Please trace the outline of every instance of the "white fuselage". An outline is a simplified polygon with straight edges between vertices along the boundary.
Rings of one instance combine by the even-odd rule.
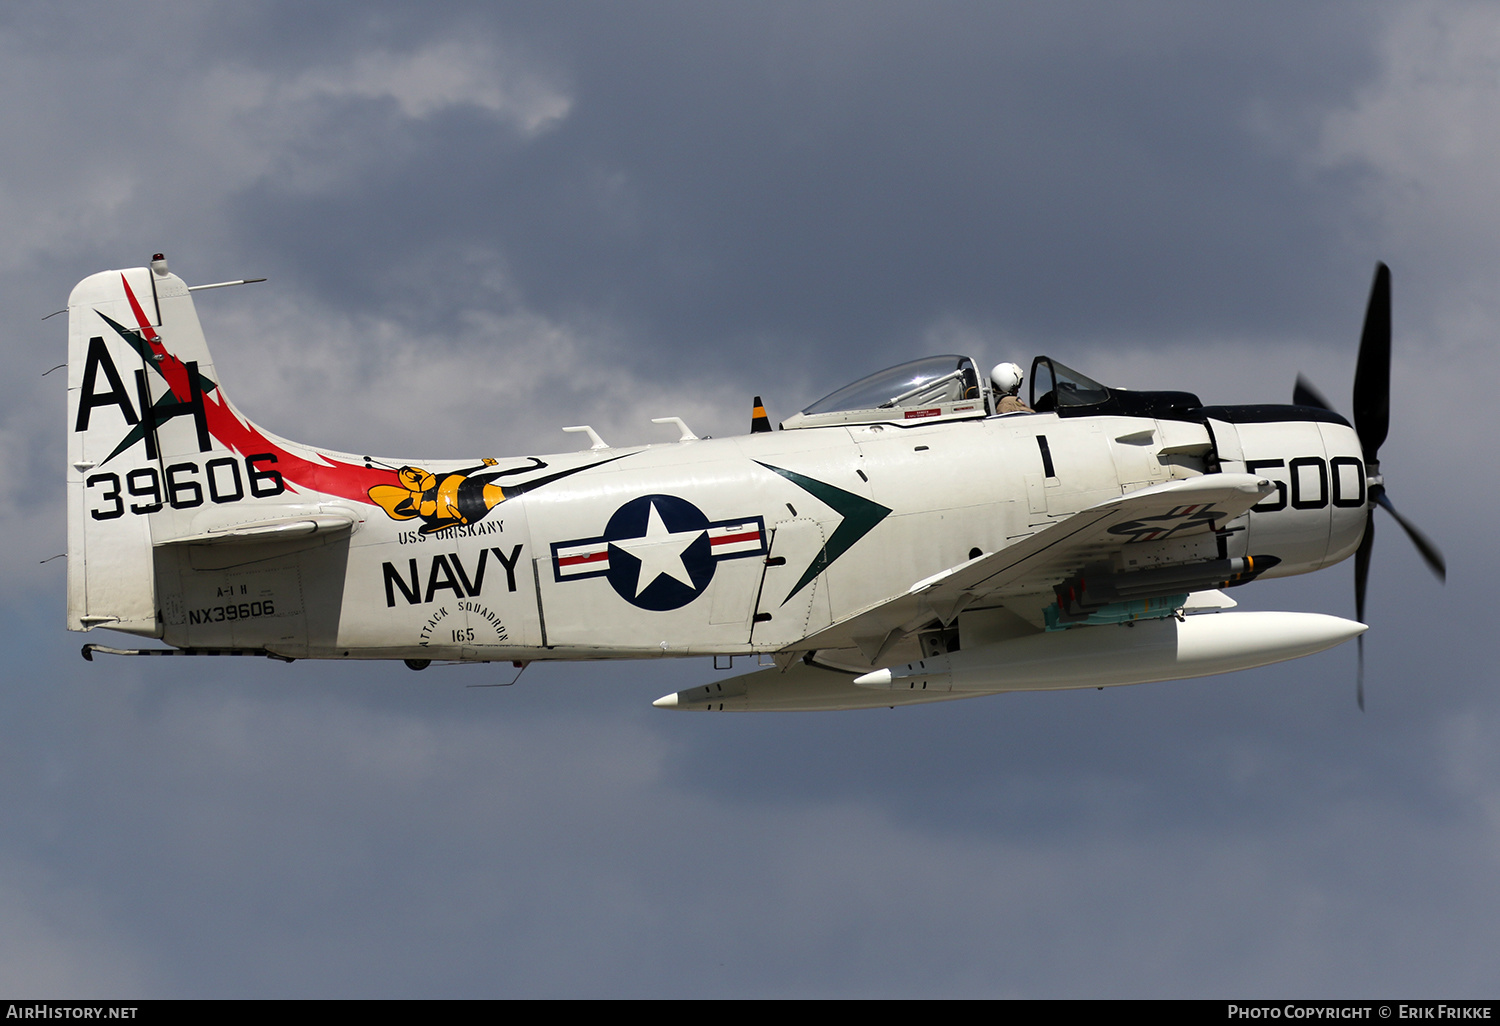
[[[979,554],[997,551],[1095,503],[1144,487],[1203,473],[1210,439],[1203,425],[1133,418],[1020,414],[908,428],[883,425],[810,429],[539,458],[551,468],[586,458],[597,465],[496,505],[481,520],[425,534],[368,508],[347,536],[277,543],[287,551],[234,565],[233,546],[217,547],[231,565],[178,570],[182,607],[164,613],[163,640],[181,647],[263,647],[288,656],[507,660],[748,653],[780,650],[884,597]],[[1363,470],[1352,430],[1337,424],[1290,421],[1216,426],[1224,459],[1281,482],[1286,490],[1239,520],[1222,539],[1163,540],[1139,546],[1140,565],[1219,556],[1272,555],[1282,560],[1271,574],[1307,573],[1346,557],[1358,545],[1364,525]],[[850,516],[780,470],[863,499],[867,516],[880,518],[841,552],[828,546]],[[217,618],[224,593],[273,607],[271,615]],[[634,502],[638,516],[630,523],[610,521]],[[796,587],[818,559],[827,564],[800,588]],[[1033,601],[1014,608],[1024,618],[1037,614]],[[1048,475],[1038,436],[1046,438],[1052,473]]]

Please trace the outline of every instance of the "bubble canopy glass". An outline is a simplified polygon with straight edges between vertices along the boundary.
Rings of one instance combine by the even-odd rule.
[[[915,407],[960,400],[967,397],[971,388],[977,394],[978,379],[971,359],[956,355],[940,355],[923,358],[879,371],[844,387],[805,408],[801,414],[808,416],[837,412]]]

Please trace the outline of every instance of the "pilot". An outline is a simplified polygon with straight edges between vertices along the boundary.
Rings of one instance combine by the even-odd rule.
[[[998,364],[990,371],[990,378],[995,404],[995,413],[1035,412],[1017,396],[1024,377],[1023,370],[1016,364],[1007,362]]]

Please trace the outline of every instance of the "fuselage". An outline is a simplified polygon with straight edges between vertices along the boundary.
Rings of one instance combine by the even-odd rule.
[[[1307,573],[1345,558],[1359,543],[1365,520],[1364,469],[1352,429],[1284,407],[1257,409],[1256,420],[1202,424],[1139,418],[1020,414],[912,427],[879,424],[823,428],[496,461],[495,469],[527,468],[523,481],[583,468],[496,503],[477,518],[424,532],[419,520],[398,520],[356,503],[341,503],[360,519],[346,536],[276,543],[286,551],[238,565],[178,571],[183,604],[165,612],[161,637],[180,648],[265,648],[288,656],[477,660],[524,660],[774,652],[972,556],[999,550],[1095,503],[1144,487],[1205,473],[1214,465],[1267,476],[1279,484],[1278,493],[1210,539],[1142,538],[1141,556],[1154,560],[1271,555],[1280,560],[1269,575]],[[421,467],[455,494],[475,460]],[[246,608],[223,620],[226,592]],[[1016,603],[1019,616],[1035,615],[1034,603]]]

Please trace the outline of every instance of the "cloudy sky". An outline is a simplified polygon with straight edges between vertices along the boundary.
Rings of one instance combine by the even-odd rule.
[[[1500,990],[1500,705],[1494,682],[1495,477],[1484,462],[1500,370],[1500,10],[1483,3],[862,3],[6,4],[0,13],[0,299],[9,328],[0,383],[0,579],[6,670],[0,694],[0,993],[81,996],[1492,996]],[[41,322],[88,272],[143,263],[159,249],[190,283],[266,275],[268,284],[202,295],[198,306],[228,390],[267,429],[324,447],[415,457],[572,450],[560,426],[590,421],[613,442],[667,440],[651,416],[682,415],[701,435],[742,431],[755,393],[778,420],[858,375],[929,352],[964,351],[987,363],[1046,352],[1115,385],[1193,389],[1210,402],[1285,402],[1299,370],[1346,408],[1363,305],[1377,258],[1394,268],[1396,342],[1392,432],[1381,459],[1396,503],[1444,546],[1453,572],[1440,588],[1386,520],[1371,582],[1367,713],[1355,709],[1353,648],[1259,671],[1185,682],[852,713],[703,717],[652,710],[651,698],[714,678],[709,662],[533,666],[512,689],[498,669],[82,659],[63,618],[63,548],[63,393],[64,317]],[[1244,607],[1353,613],[1348,566],[1240,592]]]

